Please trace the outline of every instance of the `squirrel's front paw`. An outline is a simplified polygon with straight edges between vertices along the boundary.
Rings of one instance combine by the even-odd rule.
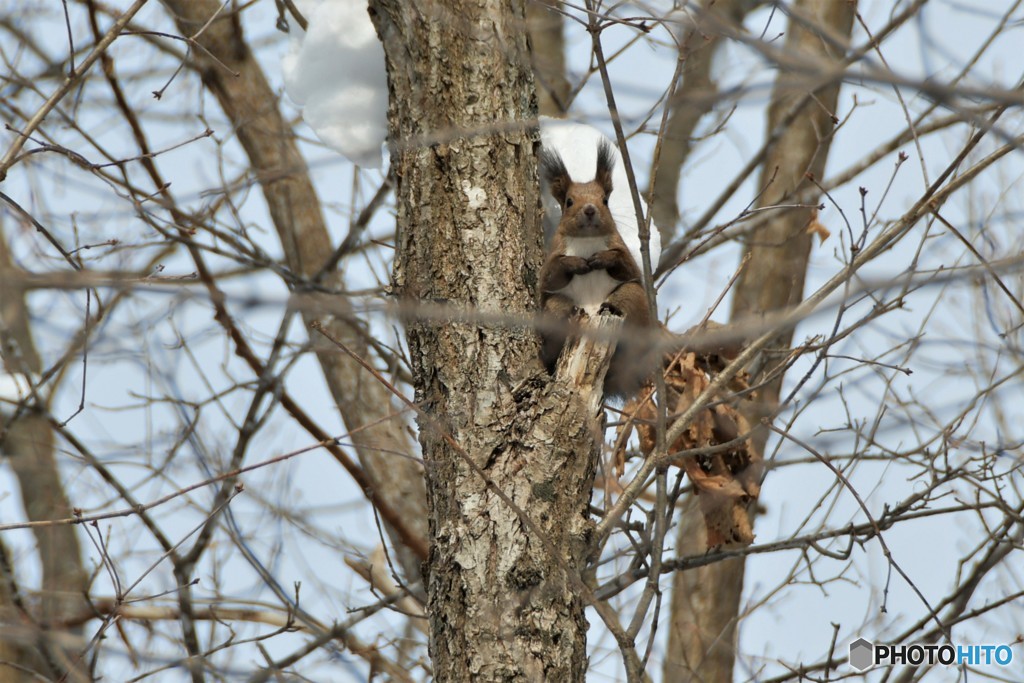
[[[594,254],[587,259],[588,266],[594,270],[606,270],[612,267],[618,263],[620,259],[619,254],[613,250],[604,250]]]
[[[561,256],[560,263],[563,269],[568,273],[574,275],[580,275],[589,273],[592,269],[591,265],[586,259],[575,256]]]

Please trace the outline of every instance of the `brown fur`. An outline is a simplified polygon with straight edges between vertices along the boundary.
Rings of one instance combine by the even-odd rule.
[[[605,390],[607,395],[627,396],[636,392],[649,372],[642,358],[650,354],[638,353],[638,342],[649,336],[652,326],[641,272],[621,237],[607,205],[608,197],[612,190],[612,171],[614,159],[610,145],[603,143],[599,146],[595,179],[586,183],[573,182],[558,154],[546,151],[541,154],[541,170],[562,210],[562,216],[540,275],[542,311],[549,316],[567,321],[580,309],[598,307],[624,317],[623,334],[606,377]],[[549,371],[553,371],[566,340],[568,330],[546,331],[543,335],[542,359]]]

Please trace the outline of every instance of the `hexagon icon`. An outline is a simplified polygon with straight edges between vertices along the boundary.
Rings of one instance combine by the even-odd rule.
[[[863,638],[859,638],[849,644],[849,661],[850,665],[859,671],[863,671],[874,664],[874,647],[872,643]]]

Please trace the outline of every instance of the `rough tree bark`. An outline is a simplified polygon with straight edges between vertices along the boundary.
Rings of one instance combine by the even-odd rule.
[[[389,124],[398,211],[398,239],[394,272],[395,292],[409,303],[426,302],[445,305],[454,319],[411,316],[407,323],[428,489],[431,545],[427,581],[432,669],[437,681],[583,681],[586,624],[579,572],[592,527],[587,514],[600,442],[593,410],[567,381],[548,382],[539,362],[535,332],[515,319],[536,311],[536,283],[542,256],[539,201],[535,159],[538,135],[523,2],[492,0],[374,0],[370,9],[386,52],[390,94]]]
[[[216,96],[249,158],[254,175],[258,178],[290,269],[305,278],[317,275],[333,251],[322,209],[291,126],[280,113],[277,96],[244,39],[240,24],[229,14],[211,23],[196,39],[203,49],[192,51],[205,86]],[[422,467],[414,459],[395,454],[414,454],[413,446],[406,434],[406,423],[396,413],[388,390],[369,376],[360,364],[316,333],[311,338],[329,388],[357,450],[359,460],[375,489],[418,536],[427,537],[426,506]],[[306,324],[321,319],[327,332],[361,357],[368,358],[366,325],[356,317],[349,300],[344,296],[325,297],[306,293],[301,303]],[[192,36],[223,8],[219,0],[163,0],[184,36]],[[392,533],[392,539],[410,583],[419,577],[419,559]],[[343,289],[343,276],[334,270],[323,278],[322,285]]]
[[[745,567],[743,557],[676,574],[672,594],[671,617],[666,674],[670,680],[699,680],[708,683],[731,683],[736,653],[736,638]],[[758,187],[769,186],[759,199],[758,207],[782,203],[809,184],[806,173],[821,179],[831,142],[840,83],[810,83],[799,74],[780,72],[774,84],[767,125],[770,132],[802,101],[803,109],[766,157]],[[751,258],[736,284],[731,315],[732,321],[748,320],[801,302],[813,235],[806,230],[812,216],[809,209],[778,210],[771,221],[748,239],[743,252]],[[850,37],[855,3],[835,0],[797,0],[794,11],[833,36]],[[836,62],[843,56],[821,33],[791,18],[784,47],[787,53],[816,64],[826,60]],[[698,506],[692,501],[681,520],[678,553],[682,556],[702,553],[707,549]],[[749,422],[757,425],[762,416],[771,416],[778,405],[783,373],[777,372],[760,391]],[[772,361],[754,362],[763,369],[752,378],[751,385],[766,379],[773,369]],[[779,333],[777,349],[789,348],[793,329],[784,329]],[[767,431],[755,431],[755,446],[763,452]]]

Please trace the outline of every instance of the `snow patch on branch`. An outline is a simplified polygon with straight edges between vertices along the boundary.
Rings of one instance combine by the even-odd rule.
[[[290,51],[283,57],[282,64],[286,92],[295,103],[304,108],[304,118],[320,140],[359,166],[367,168],[380,168],[382,164],[381,145],[386,135],[388,96],[383,48],[367,12],[367,3],[353,0],[320,0],[299,5],[308,22],[308,31],[303,32],[294,24]]]
[[[304,108],[304,117],[319,139],[354,163],[365,168],[380,168],[382,164],[381,148],[386,138],[388,95],[384,52],[368,13],[366,2],[359,0],[302,0],[298,4],[308,21],[309,29],[306,33],[295,27],[290,51],[283,59],[285,87],[290,98]],[[609,139],[599,130],[589,125],[541,116],[540,125],[543,146],[559,153],[574,180],[585,183],[594,177],[598,143]],[[626,172],[617,148],[613,142],[617,162],[613,171],[613,191],[609,199],[609,207],[624,241],[638,265],[642,268],[639,231]],[[472,208],[481,208],[488,199],[483,190],[466,184],[462,189]],[[661,235],[652,223],[650,233],[651,269],[657,268],[661,250]],[[549,215],[558,216],[559,209],[545,192],[545,202]],[[646,215],[647,205],[640,199]]]

